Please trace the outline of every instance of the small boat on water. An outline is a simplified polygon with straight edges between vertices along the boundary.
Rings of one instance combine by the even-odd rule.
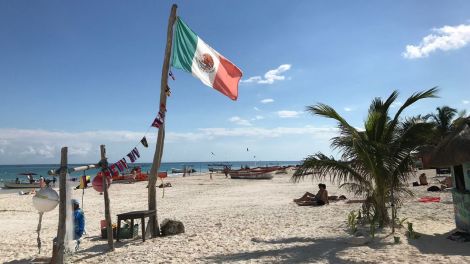
[[[182,169],[173,168],[171,169],[171,173],[195,173],[196,171],[196,170],[189,166],[184,165]]]
[[[279,171],[279,167],[267,167],[265,168],[241,169],[239,170],[231,170],[227,173],[230,175],[231,179],[272,179],[274,175],[273,175],[278,169]]]
[[[9,181],[3,182],[4,187],[2,188],[11,188],[9,189],[15,188],[19,189],[36,188],[40,188],[40,183],[36,181],[33,179],[33,175],[37,175],[36,173],[28,172],[24,172],[26,173],[21,173],[17,175],[27,176],[28,178],[28,182],[21,182],[18,178],[14,181]]]

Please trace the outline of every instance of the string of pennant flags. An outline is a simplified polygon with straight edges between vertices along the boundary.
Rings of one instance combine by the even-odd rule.
[[[126,157],[131,162],[129,163],[133,163],[140,158],[140,153],[137,147],[140,143],[143,147],[148,148],[148,142],[146,137],[148,130],[143,137],[129,153],[118,161],[110,165],[109,168],[113,174],[123,173],[129,166]],[[154,127],[158,129],[164,124],[165,116],[167,110],[165,105],[161,103],[159,111],[156,117],[149,128]],[[168,97],[171,95],[170,87],[167,85],[165,92]],[[174,75],[170,70],[169,75],[172,80],[176,80]]]

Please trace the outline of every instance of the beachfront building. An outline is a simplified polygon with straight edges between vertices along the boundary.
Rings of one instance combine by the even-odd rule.
[[[432,156],[431,165],[437,167],[451,167],[451,171],[453,187],[452,192],[454,206],[455,218],[457,229],[470,233],[470,118],[466,118],[460,127],[443,140],[436,148]]]

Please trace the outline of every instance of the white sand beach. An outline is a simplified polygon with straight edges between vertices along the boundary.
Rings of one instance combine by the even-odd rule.
[[[469,244],[452,241],[446,238],[455,228],[451,192],[428,193],[425,186],[411,187],[416,196],[406,202],[399,211],[399,218],[407,217],[421,237],[409,240],[405,234],[405,228],[397,229],[402,242],[395,245],[388,229],[380,232],[374,240],[362,245],[348,233],[346,223],[348,212],[360,208],[360,204],[348,204],[342,201],[319,207],[300,207],[291,201],[307,191],[313,192],[317,190],[317,181],[306,180],[297,184],[290,182],[290,175],[281,174],[270,180],[232,180],[218,174],[211,182],[208,175],[194,175],[185,178],[179,177],[167,180],[174,186],[165,190],[165,197],[161,199],[161,189],[157,189],[158,197],[159,221],[170,218],[182,221],[186,230],[184,234],[147,240],[143,243],[140,237],[132,239],[125,239],[115,244],[115,252],[106,253],[107,241],[100,238],[100,220],[104,218],[103,196],[92,189],[86,189],[84,201],[87,234],[82,240],[80,250],[68,258],[72,263],[224,263],[228,262],[243,263],[460,263],[470,263]],[[56,235],[58,216],[58,207],[53,211],[44,214],[41,237],[43,242],[41,256],[37,253],[36,234],[38,215],[32,205],[32,195],[2,194],[0,198],[0,260],[4,263],[28,263],[32,260],[50,257],[52,252],[52,240]],[[115,223],[117,214],[135,210],[145,210],[147,206],[147,191],[145,182],[131,184],[113,184],[110,189],[111,211]],[[330,195],[346,195],[349,199],[353,197],[333,184],[326,182]],[[418,198],[424,196],[437,196],[442,198],[440,203],[419,203]],[[79,199],[82,190],[74,190],[74,197]],[[430,184],[437,181],[429,177]]]

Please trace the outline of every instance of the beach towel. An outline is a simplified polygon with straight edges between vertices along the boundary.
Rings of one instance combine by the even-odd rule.
[[[423,197],[418,200],[420,202],[426,203],[433,202],[440,202],[440,197],[429,197],[425,196],[427,197]]]

